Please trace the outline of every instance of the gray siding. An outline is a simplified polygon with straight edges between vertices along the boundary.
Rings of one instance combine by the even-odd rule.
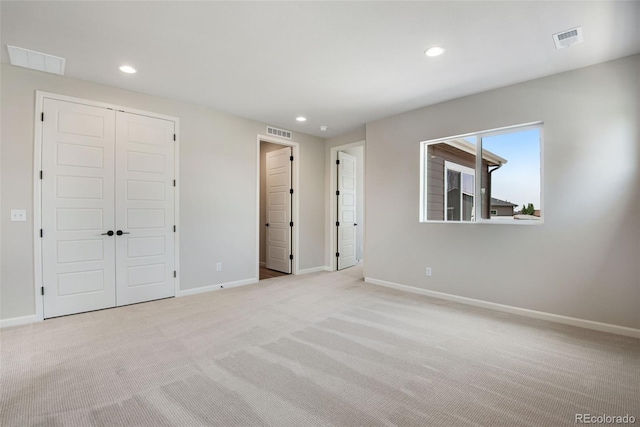
[[[430,220],[444,220],[444,162],[448,161],[456,163],[460,165],[475,169],[475,156],[445,144],[435,144],[427,146],[427,191],[428,195],[427,206],[427,218]],[[489,218],[489,214],[490,210],[488,204],[490,195],[490,191],[485,191],[483,201],[482,218]],[[483,160],[482,177],[482,184],[488,183],[489,178],[487,161]]]
[[[497,211],[497,215],[495,216],[513,216],[513,207],[505,206],[494,206],[490,209],[492,210],[496,210]]]

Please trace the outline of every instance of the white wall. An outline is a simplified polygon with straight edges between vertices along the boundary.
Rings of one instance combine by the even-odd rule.
[[[180,121],[180,178],[181,288],[185,289],[254,278],[256,267],[256,194],[257,164],[256,135],[267,133],[264,124],[193,105],[83,81],[1,64],[2,117],[1,176],[1,247],[0,320],[35,314],[32,217],[33,211],[33,146],[35,91],[39,90],[114,104],[179,117]],[[324,265],[324,203],[325,199],[324,166],[324,139],[294,132],[293,139],[300,144],[300,269]],[[11,208],[27,208],[28,221],[24,223],[9,221]],[[223,271],[215,271],[215,262],[223,262]]]
[[[356,157],[356,224],[358,224],[356,230],[356,260],[359,261],[363,259],[363,239],[365,226],[364,213],[364,146],[359,146],[341,150],[339,150]]]
[[[366,275],[371,278],[512,306],[640,329],[640,196],[639,83],[640,55],[629,57],[466,97],[369,123],[366,127]],[[420,141],[535,121],[544,120],[544,224],[536,226],[419,223]],[[425,277],[425,266],[433,267],[433,277]]]

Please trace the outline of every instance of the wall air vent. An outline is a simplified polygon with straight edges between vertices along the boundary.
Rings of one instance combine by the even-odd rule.
[[[270,135],[276,136],[287,139],[291,140],[291,132],[286,130],[278,129],[273,127],[267,126],[267,134]]]
[[[64,75],[65,65],[66,60],[63,58],[22,48],[14,46],[8,45],[7,46],[10,58],[11,64],[15,66],[19,66],[60,75]]]
[[[576,28],[558,33],[554,34],[553,38],[556,48],[556,49],[560,49],[565,48],[583,41],[582,27],[576,27]]]

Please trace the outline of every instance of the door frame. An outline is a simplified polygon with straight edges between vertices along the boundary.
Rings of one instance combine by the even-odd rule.
[[[299,233],[301,221],[299,213],[299,197],[300,187],[299,183],[300,147],[299,143],[293,141],[271,136],[257,134],[256,158],[256,233],[255,276],[259,281],[260,255],[260,229],[261,225],[260,220],[260,170],[261,154],[260,145],[261,141],[267,142],[288,147],[292,147],[294,160],[293,164],[292,177],[294,192],[292,195],[293,201],[293,209],[291,213],[292,219],[294,223],[293,231],[293,241],[291,251],[293,255],[292,271],[291,275],[297,275],[299,270]]]
[[[39,173],[42,169],[42,147],[43,123],[41,119],[45,99],[51,99],[118,111],[171,121],[175,123],[176,140],[174,146],[174,172],[176,183],[174,194],[174,216],[176,228],[174,244],[174,267],[176,271],[180,272],[180,245],[179,188],[180,190],[179,167],[180,120],[179,118],[131,108],[113,104],[36,90],[35,97],[34,131],[33,178],[34,185],[33,200],[34,284],[35,311],[36,321],[44,321],[44,298],[39,292],[43,285],[42,244],[39,231],[42,227],[42,184]],[[174,280],[174,296],[178,296],[180,288],[180,274]]]
[[[329,165],[329,186],[328,190],[329,206],[329,220],[327,224],[327,232],[329,236],[329,246],[327,251],[329,259],[329,271],[337,271],[337,266],[336,257],[335,257],[337,241],[335,234],[335,224],[337,221],[337,206],[335,194],[337,187],[336,173],[334,168],[336,164],[337,156],[338,151],[361,146],[364,146],[363,174],[366,178],[366,139],[356,142],[335,146],[330,148]],[[366,233],[363,229],[363,269],[366,268]],[[366,179],[362,183],[365,194],[365,206],[366,204]],[[364,210],[364,219],[366,224],[366,207]]]

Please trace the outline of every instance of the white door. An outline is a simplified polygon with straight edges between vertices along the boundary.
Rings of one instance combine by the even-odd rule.
[[[174,141],[175,125],[172,121],[121,112],[116,112],[116,219],[115,223],[117,306],[175,296],[174,283]]]
[[[45,318],[115,306],[115,235],[104,234],[114,230],[114,169],[115,115],[113,110],[45,98],[43,108],[42,163],[42,264]]]
[[[266,154],[266,167],[267,209],[266,216],[267,220],[266,227],[266,268],[287,273],[291,273],[291,227],[292,173],[291,148],[287,147]]]
[[[338,152],[337,177],[338,184],[337,209],[337,235],[338,239],[337,258],[337,269],[340,270],[355,265],[356,255],[356,230],[355,226],[356,210],[356,157],[342,152]]]

